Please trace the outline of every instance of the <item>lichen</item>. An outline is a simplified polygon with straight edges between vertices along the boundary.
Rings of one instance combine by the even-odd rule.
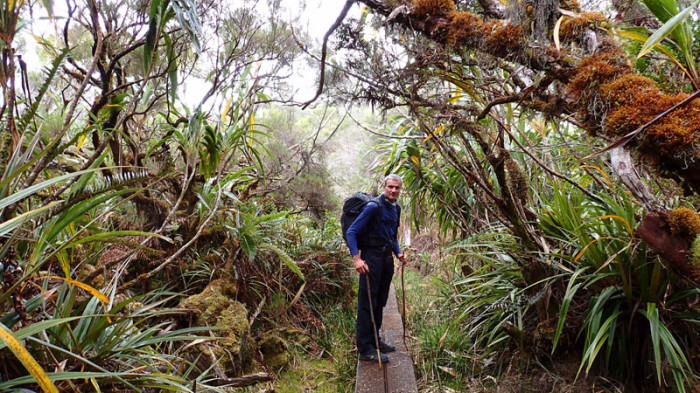
[[[414,0],[414,7],[412,11],[413,15],[421,17],[429,15],[446,14],[450,12],[455,10],[455,3],[451,0]]]
[[[671,231],[674,235],[689,236],[696,237],[700,232],[700,217],[693,209],[682,207],[672,210],[668,215],[668,220]]]

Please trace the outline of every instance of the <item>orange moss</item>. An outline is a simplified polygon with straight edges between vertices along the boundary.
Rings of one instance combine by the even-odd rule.
[[[617,49],[608,48],[597,55],[584,59],[576,69],[568,85],[570,97],[579,104],[579,114],[591,132],[601,131],[601,120],[606,134],[618,137],[633,131],[646,124],[663,112],[687,98],[687,94],[668,95],[662,92],[653,80],[632,73],[631,67]],[[645,158],[654,163],[669,162],[668,157],[674,157],[682,163],[686,154],[694,155],[689,148],[700,143],[700,103],[692,102],[665,116],[642,132],[634,141]],[[692,160],[696,157],[687,157]]]
[[[521,168],[516,161],[512,159],[508,159],[505,164],[507,171],[508,184],[513,195],[519,199],[524,204],[529,200],[529,188],[527,179],[525,177]]]
[[[533,4],[529,3],[525,5],[526,15],[528,19],[529,20],[534,20],[535,16],[535,8]]]
[[[624,75],[632,72],[631,66],[624,61],[624,57],[619,49],[610,49],[599,54],[583,59],[576,69],[572,77],[568,86],[569,90],[576,100],[588,97],[602,85],[611,82]]]
[[[449,13],[455,10],[455,3],[451,0],[414,0],[414,7],[411,14],[421,17],[428,15],[445,14]]]
[[[683,207],[672,210],[668,215],[668,219],[671,230],[672,233],[676,235],[693,236],[700,234],[700,217],[694,210]]]
[[[446,36],[446,41],[448,45],[454,45],[458,43],[468,43],[472,44],[480,40],[481,29],[484,24],[483,20],[479,17],[469,12],[454,11],[447,14],[448,24]]]
[[[600,88],[600,94],[602,99],[608,102],[612,105],[625,105],[632,104],[640,98],[652,94],[658,94],[658,89],[654,81],[645,77],[633,74],[627,74],[609,83],[604,84]]]
[[[499,21],[495,21],[484,24],[483,32],[486,38],[485,43],[485,50],[490,53],[501,55],[515,52],[520,46],[520,41],[523,36],[523,29],[510,23],[504,23]]]
[[[484,22],[480,17],[468,12],[452,11],[447,16],[446,35],[445,39],[448,45],[453,45],[461,44],[476,47],[488,53],[500,55],[517,52],[518,47],[520,46],[523,35],[523,29],[512,24],[499,21],[494,21]]]
[[[562,0],[560,3],[561,8],[569,10],[576,12],[579,12],[580,8],[580,3],[576,0]]]
[[[578,39],[586,29],[595,29],[610,23],[608,21],[603,14],[599,13],[590,12],[579,15],[576,17],[565,17],[561,24],[559,34],[562,40],[573,39]]]

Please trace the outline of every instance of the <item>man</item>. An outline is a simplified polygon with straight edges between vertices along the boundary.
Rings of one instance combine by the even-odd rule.
[[[347,231],[346,235],[348,247],[353,258],[356,271],[360,274],[356,331],[356,341],[360,359],[368,361],[378,362],[380,358],[377,353],[371,313],[373,313],[377,331],[377,337],[382,324],[383,309],[386,304],[394,271],[393,252],[405,267],[406,257],[401,251],[397,239],[399,220],[399,209],[397,202],[403,180],[397,175],[391,174],[384,179],[383,194],[378,199],[382,205],[381,209],[376,202],[369,202]],[[394,347],[380,340],[379,345],[382,363],[389,361],[386,353],[395,351]],[[369,275],[372,311],[370,309],[367,287],[366,274]],[[358,251],[358,239],[362,240],[362,251]],[[381,212],[381,217],[376,217]]]

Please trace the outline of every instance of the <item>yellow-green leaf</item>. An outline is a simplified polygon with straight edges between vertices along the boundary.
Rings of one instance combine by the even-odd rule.
[[[29,352],[25,348],[20,341],[16,339],[12,331],[5,326],[4,324],[0,323],[0,338],[5,343],[16,357],[36,380],[40,387],[47,393],[57,393],[59,392],[57,388],[50,379],[46,373]]]

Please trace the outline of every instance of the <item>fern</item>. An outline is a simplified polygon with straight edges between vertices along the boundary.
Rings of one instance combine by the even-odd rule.
[[[296,274],[303,280],[305,280],[305,278],[299,267],[295,261],[291,259],[291,258],[285,251],[278,247],[274,245],[267,243],[258,244],[258,248],[268,249],[276,253],[280,258],[289,268],[291,270]]]
[[[65,58],[69,53],[69,49],[64,49],[53,61],[51,65],[47,70],[46,74],[46,78],[40,88],[34,102],[31,106],[22,116],[19,120],[17,126],[18,132],[21,136],[25,132],[26,128],[29,123],[35,116],[44,96],[48,90],[62,63]]]
[[[146,169],[137,169],[139,170],[116,173],[115,175],[98,178],[90,185],[88,185],[82,190],[81,197],[83,197],[96,194],[125,185],[130,185],[135,182],[143,180],[150,176]]]

